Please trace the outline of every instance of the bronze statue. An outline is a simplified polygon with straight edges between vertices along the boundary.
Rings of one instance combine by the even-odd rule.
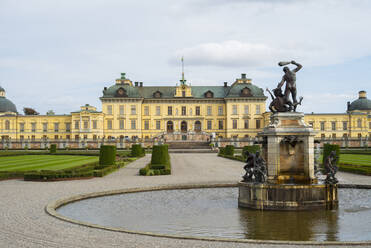
[[[39,113],[35,110],[31,108],[24,107],[23,110],[25,115],[39,115]]]
[[[266,91],[271,95],[272,101],[269,106],[269,108],[273,113],[280,112],[285,112],[292,111],[293,107],[293,105],[291,101],[289,101],[287,102],[282,92],[281,88],[277,88],[273,90],[274,94],[275,95],[272,94],[268,88],[266,88]]]
[[[302,67],[302,65],[293,61],[290,62],[278,62],[279,66],[285,66],[283,65],[293,64],[297,66],[295,69],[291,70],[286,65],[283,69],[284,73],[285,73],[281,81],[277,86],[277,89],[281,89],[281,88],[286,81],[285,91],[283,96],[284,100],[283,101],[285,105],[290,105],[293,107],[286,111],[277,111],[279,112],[283,112],[292,111],[296,112],[297,105],[300,105],[303,98],[301,96],[298,103],[297,99],[296,96],[297,96],[296,83],[296,72],[298,72]],[[292,98],[292,102],[291,104],[290,97],[290,93]]]
[[[246,164],[244,168],[246,172],[244,176],[243,177],[243,181],[246,182],[253,182],[264,183],[266,179],[266,164],[264,160],[260,155],[260,154],[259,150],[256,154],[251,153],[248,151],[246,151],[246,155],[247,159],[246,160]]]
[[[328,184],[334,184],[338,183],[338,181],[335,176],[335,175],[337,172],[338,168],[336,165],[338,158],[335,151],[331,151],[331,152],[327,157],[325,160],[324,165],[326,176],[325,183]]]

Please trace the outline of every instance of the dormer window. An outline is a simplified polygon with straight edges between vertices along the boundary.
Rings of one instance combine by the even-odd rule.
[[[251,91],[248,87],[246,87],[242,89],[241,92],[240,96],[245,97],[247,97],[252,96]]]
[[[127,97],[127,94],[125,89],[121,87],[116,91],[116,95],[114,96],[119,97]]]
[[[213,98],[214,97],[214,93],[213,92],[209,90],[210,91],[208,91],[205,93],[204,94],[205,98]]]
[[[162,97],[162,93],[159,91],[157,91],[153,93],[153,97],[156,98],[161,98]]]

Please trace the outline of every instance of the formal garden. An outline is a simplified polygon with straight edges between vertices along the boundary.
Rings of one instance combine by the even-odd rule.
[[[144,150],[138,145],[133,145],[131,150],[123,151],[116,151],[116,146],[101,146],[100,150],[76,150],[72,151],[58,150],[52,145],[49,150],[37,151],[22,150],[14,151],[0,151],[0,180],[19,178],[28,181],[53,181],[77,179],[87,179],[95,177],[102,177],[112,172],[145,155]],[[138,148],[141,151],[138,153]]]

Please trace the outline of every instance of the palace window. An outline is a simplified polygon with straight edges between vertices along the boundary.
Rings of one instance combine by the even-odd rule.
[[[238,114],[237,111],[237,105],[232,105],[232,113],[233,115],[237,115]]]
[[[219,120],[218,122],[218,126],[219,130],[220,130],[224,129],[223,124],[223,120]]]
[[[321,139],[325,139],[325,134],[321,134]]]
[[[237,129],[237,120],[235,119],[233,120],[232,121],[232,127],[233,129]]]
[[[260,129],[261,127],[261,120],[257,119],[256,122],[256,129]]]
[[[369,129],[371,129],[371,122],[369,122]]]
[[[325,130],[325,122],[323,121],[321,122],[320,123],[320,130],[323,131]]]
[[[208,91],[204,94],[205,98],[213,98],[214,96],[213,92],[209,91]]]
[[[333,139],[336,139],[336,133],[333,133],[332,136]]]
[[[112,115],[112,105],[107,105],[107,113],[108,115]]]
[[[97,140],[97,135],[93,135],[93,139],[94,141]]]
[[[218,106],[218,115],[223,115],[223,106]]]
[[[208,120],[207,123],[207,129],[211,130],[212,128],[212,120]]]
[[[70,140],[70,135],[66,135],[66,139],[69,140]]]
[[[161,122],[162,121],[158,120],[156,122],[156,129],[159,130],[161,129]]]
[[[208,116],[212,115],[212,106],[207,106],[207,115],[210,115]]]
[[[119,108],[119,113],[120,115],[124,115],[124,105],[120,105]]]
[[[181,112],[182,116],[185,116],[186,114],[186,106],[182,106],[181,108]]]
[[[20,132],[24,132],[24,123],[20,123]]]
[[[75,121],[74,124],[75,122],[75,129],[79,129],[79,121]]]
[[[48,130],[48,123],[43,123],[43,132],[47,132]]]
[[[160,91],[156,91],[153,95],[154,98],[161,98],[162,94]]]
[[[75,135],[75,140],[79,140],[79,135]]]
[[[260,105],[256,105],[256,114],[261,114],[261,112]]]
[[[132,120],[131,121],[131,129],[136,129],[136,120],[134,119]]]
[[[337,130],[336,129],[336,122],[332,121],[334,122],[331,122],[331,126],[333,131]]]
[[[348,122],[347,121],[343,121],[343,130],[348,130]]]
[[[54,132],[59,132],[59,123],[54,123]]]
[[[144,115],[147,116],[149,115],[149,106],[144,106]]]
[[[184,91],[182,91],[182,97],[186,97],[186,92]]]
[[[312,121],[308,123],[310,124],[309,125],[313,128],[314,126],[314,122]]]
[[[93,129],[97,129],[97,120],[93,120],[92,122],[93,126]]]
[[[58,135],[55,135],[54,138],[56,140],[58,140]]]
[[[245,115],[249,114],[249,107],[250,106],[246,105],[244,107],[244,114],[247,114]]]
[[[24,136],[22,135],[20,135],[20,140],[24,140]]]
[[[32,132],[36,132],[36,123],[31,123],[31,130]]]
[[[119,122],[119,127],[121,130],[124,129],[124,119],[120,119]]]
[[[70,132],[71,130],[71,123],[65,123],[65,126],[66,132]]]
[[[85,141],[88,137],[87,135],[84,135],[84,136]]]
[[[145,130],[149,130],[149,120],[145,120],[144,123],[144,128]]]
[[[35,135],[32,135],[31,138],[32,141],[36,140],[35,139]]]
[[[112,120],[107,120],[107,129],[111,130],[112,128]]]
[[[247,129],[249,128],[249,120],[245,119],[244,122],[244,128]]]
[[[196,115],[199,116],[200,114],[200,106],[196,106]]]
[[[132,115],[136,115],[136,105],[131,105],[131,113]]]
[[[161,115],[161,110],[160,106],[156,106],[156,114],[157,116]]]
[[[173,109],[172,106],[168,106],[168,114],[170,117],[173,113]]]
[[[84,129],[88,129],[89,125],[89,122],[88,121],[84,121],[84,125],[83,123],[84,127]]]
[[[357,126],[358,128],[362,128],[362,121],[363,120],[359,119],[357,121]]]
[[[10,130],[10,122],[11,121],[7,120],[5,122],[5,130]]]
[[[362,138],[362,134],[360,133],[358,133],[358,138]]]

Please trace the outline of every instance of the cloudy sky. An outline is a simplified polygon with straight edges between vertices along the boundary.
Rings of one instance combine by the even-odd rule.
[[[44,115],[49,108],[60,114],[77,110],[82,104],[89,103],[101,109],[100,98],[103,87],[112,85],[122,71],[133,81],[143,81],[145,85],[175,85],[181,77],[181,57],[184,56],[186,79],[193,85],[223,85],[224,80],[231,83],[243,72],[253,79],[253,83],[263,88],[274,88],[282,77],[282,70],[276,63],[282,60],[295,60],[305,66],[297,75],[298,94],[304,97],[303,106],[297,110],[308,112],[345,112],[347,102],[358,98],[358,90],[367,90],[370,96],[371,68],[371,1],[367,0],[168,0],[147,0],[0,0],[0,85],[6,89],[8,98],[16,104],[19,111],[25,106],[34,108]]]

